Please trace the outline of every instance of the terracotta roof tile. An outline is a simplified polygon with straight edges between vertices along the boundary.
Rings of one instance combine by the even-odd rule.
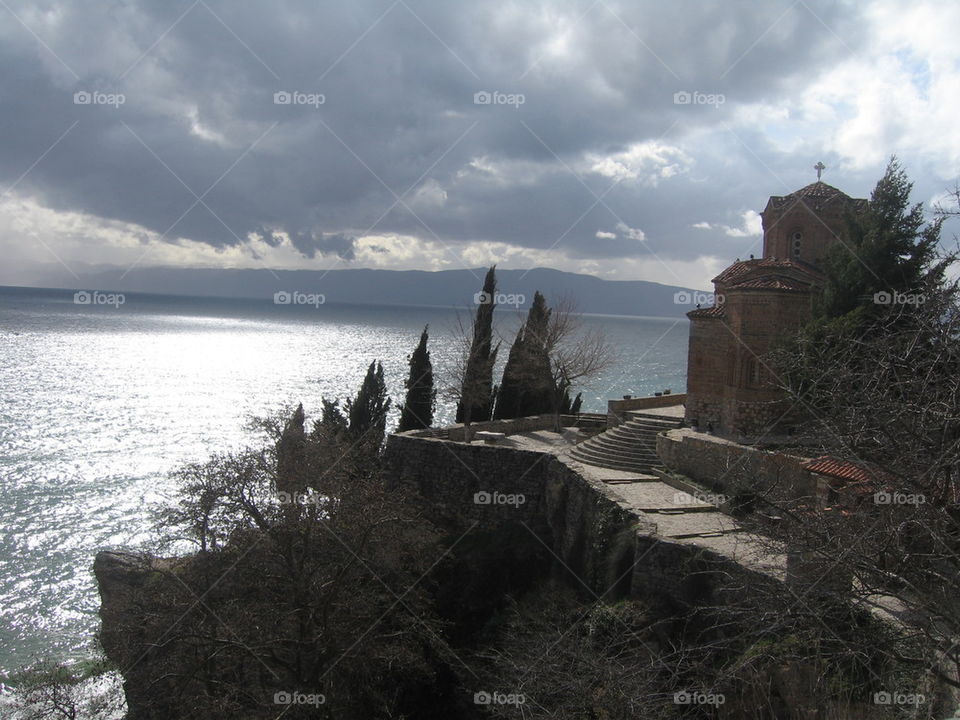
[[[778,207],[801,200],[817,206],[837,202],[851,205],[858,210],[866,206],[867,201],[863,199],[856,199],[852,198],[842,191],[821,181],[817,181],[785,196],[771,196],[767,206]]]
[[[888,481],[892,477],[886,472],[828,456],[823,456],[802,463],[802,467],[811,472],[850,481],[857,483],[869,483],[881,480]]]
[[[735,262],[714,278],[712,282],[728,285],[756,270],[769,269],[791,270],[798,271],[813,278],[818,278],[822,275],[814,268],[808,264],[790,259],[772,258],[760,258]]]
[[[758,278],[750,279],[727,287],[727,290],[754,289],[769,290],[767,289],[797,292],[802,292],[810,290],[810,284],[796,281],[790,278],[774,276],[766,276]]]
[[[723,304],[702,308],[698,308],[688,312],[687,315],[688,318],[723,318],[725,315],[725,308]]]

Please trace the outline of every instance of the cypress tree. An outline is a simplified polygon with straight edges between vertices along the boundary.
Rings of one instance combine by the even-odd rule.
[[[339,407],[339,400],[330,401],[321,397],[322,411],[321,419],[314,422],[311,438],[316,439],[324,437],[330,439],[335,439],[339,437],[348,430],[348,421]]]
[[[357,438],[364,437],[378,446],[382,444],[385,434],[386,416],[392,403],[387,393],[382,365],[377,361],[372,361],[357,396],[352,400],[348,400],[346,409],[349,420],[349,432]]]
[[[422,332],[419,343],[409,359],[410,373],[405,385],[407,390],[405,401],[401,408],[401,415],[397,431],[402,432],[408,430],[427,428],[432,425],[436,393],[434,389],[432,365],[427,347],[429,326],[427,325]]]
[[[493,394],[493,385],[492,372],[498,349],[493,346],[492,318],[495,307],[496,283],[494,264],[487,271],[482,291],[478,296],[478,305],[473,325],[473,336],[463,375],[463,380],[456,415],[456,422],[477,422],[489,420],[492,414]]]
[[[306,436],[304,430],[305,417],[302,403],[300,403],[286,424],[277,443],[277,489],[286,492],[297,492],[304,486],[306,451]]]
[[[551,311],[547,306],[544,296],[537,290],[523,326],[518,332],[510,351],[498,393],[494,417],[498,419],[515,418],[552,412],[552,381],[547,343]]]

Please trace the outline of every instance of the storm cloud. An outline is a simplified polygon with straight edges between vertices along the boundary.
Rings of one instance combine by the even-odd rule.
[[[828,181],[855,195],[866,195],[889,153],[900,153],[928,199],[953,183],[958,157],[933,120],[926,142],[906,115],[884,113],[878,82],[909,83],[902,101],[941,106],[957,82],[956,70],[934,61],[955,56],[914,4],[762,3],[511,2],[483,3],[359,0],[348,3],[235,3],[219,0],[88,3],[7,0],[0,25],[0,225],[13,262],[1,282],[37,263],[150,264],[284,264],[288,266],[469,267],[492,260],[515,266],[550,264],[624,279],[624,266],[633,278],[704,283],[712,261],[721,265],[758,247],[755,215],[770,194],[784,194],[812,181],[815,161],[826,161]],[[885,80],[855,72],[879,61],[894,63]],[[906,17],[917,25],[914,37],[907,22],[890,41],[891,24]]]

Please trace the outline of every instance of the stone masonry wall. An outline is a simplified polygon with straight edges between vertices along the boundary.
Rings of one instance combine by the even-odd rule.
[[[801,497],[814,493],[810,474],[800,466],[805,458],[754,448],[688,429],[676,429],[657,436],[657,455],[668,469],[686,476],[719,492],[732,496],[743,493],[768,493],[781,497]]]
[[[734,587],[770,580],[724,557],[696,545],[670,541],[655,535],[655,526],[631,508],[604,483],[587,479],[551,454],[496,446],[457,443],[407,434],[395,434],[388,439],[385,462],[388,483],[417,497],[440,526],[457,535],[475,523],[493,529],[498,523],[521,522],[552,551],[557,559],[555,573],[581,591],[584,585],[610,602],[626,596],[654,601],[695,603],[707,597],[714,603]],[[499,493],[504,502],[476,503],[476,493]],[[523,494],[524,503],[511,505],[507,498]],[[571,570],[579,580],[570,577]]]

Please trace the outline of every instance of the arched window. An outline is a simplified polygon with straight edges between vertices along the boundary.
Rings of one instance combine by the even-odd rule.
[[[753,387],[760,386],[763,382],[763,369],[762,365],[756,357],[750,357],[746,359],[743,367],[742,384],[743,387]]]

